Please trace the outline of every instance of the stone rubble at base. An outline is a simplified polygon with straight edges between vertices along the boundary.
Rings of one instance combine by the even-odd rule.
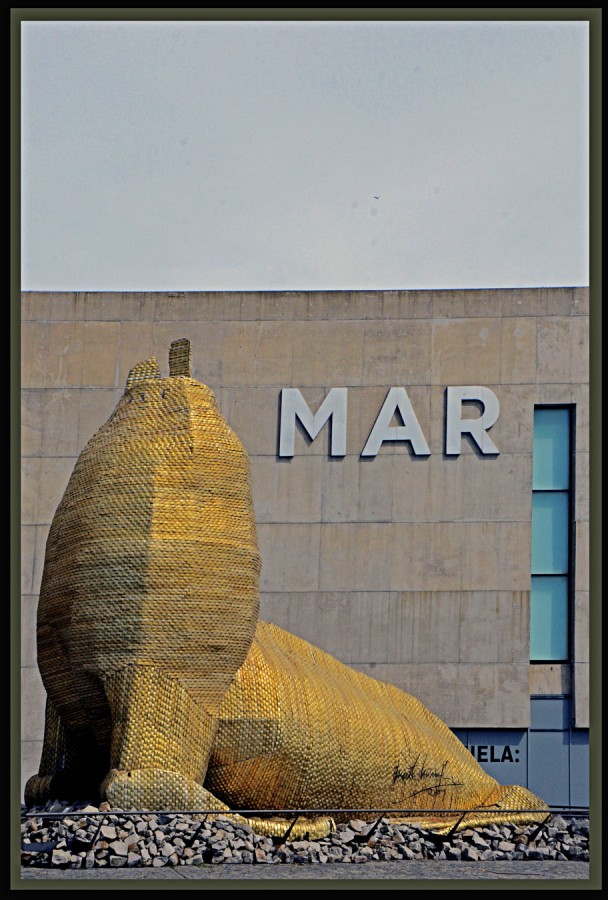
[[[589,861],[589,819],[555,814],[543,825],[494,824],[456,832],[450,836],[438,835],[414,825],[397,825],[384,819],[372,822],[354,818],[336,826],[336,830],[325,839],[282,841],[254,833],[248,826],[234,823],[220,814],[215,818],[177,813],[131,813],[102,805],[50,803],[22,813],[21,836],[21,864],[26,867],[67,868],[196,866],[206,864],[358,864],[376,861],[429,860],[477,861],[482,860],[572,860],[584,862]],[[63,812],[62,818],[52,820],[36,814],[43,812]]]

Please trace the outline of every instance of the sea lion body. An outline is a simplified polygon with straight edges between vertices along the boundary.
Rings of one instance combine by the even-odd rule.
[[[523,788],[504,788],[486,774],[448,727],[410,694],[351,669],[323,651],[269,623],[258,622],[260,569],[247,452],[224,420],[210,389],[191,378],[188,341],[171,345],[169,378],[162,378],[154,358],[134,367],[115,412],[81,452],[49,532],[38,614],[38,663],[48,698],[44,746],[39,774],[29,779],[25,800],[30,806],[52,797],[100,796],[119,808],[253,810],[349,808],[422,811],[413,818],[446,825],[444,810],[472,810],[464,824],[501,819],[500,809],[531,810],[515,816],[519,821],[536,820],[543,802]],[[293,833],[326,834],[334,821],[323,814],[313,821],[301,820]],[[279,820],[257,819],[256,828],[276,835],[284,826]]]

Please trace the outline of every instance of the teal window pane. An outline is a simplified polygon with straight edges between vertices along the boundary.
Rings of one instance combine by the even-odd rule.
[[[568,659],[568,576],[532,576],[532,583],[530,613],[530,659],[536,661],[548,660],[559,661]]]
[[[531,550],[532,566],[532,574],[563,574],[568,572],[568,492],[533,492],[532,503],[532,546]]]
[[[533,463],[533,490],[567,490],[569,486],[569,471],[570,415],[568,409],[547,409],[543,408],[534,411]]]

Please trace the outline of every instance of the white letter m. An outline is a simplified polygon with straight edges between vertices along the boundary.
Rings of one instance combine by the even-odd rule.
[[[347,388],[331,388],[316,413],[312,413],[298,388],[286,388],[281,390],[281,406],[279,452],[279,457],[290,457],[294,455],[296,417],[313,441],[331,417],[330,456],[346,456],[346,448]]]

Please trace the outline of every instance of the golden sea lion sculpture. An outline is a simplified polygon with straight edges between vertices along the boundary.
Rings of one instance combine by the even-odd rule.
[[[162,378],[155,358],[136,365],[113,415],[82,450],[50,528],[40,594],[37,629],[38,663],[47,696],[45,735],[39,774],[29,778],[24,797],[29,807],[52,799],[99,798],[121,809],[215,810],[237,814],[239,810],[320,810],[319,816],[301,816],[289,834],[322,837],[334,827],[334,818],[321,810],[374,810],[403,821],[416,821],[444,831],[462,821],[462,827],[492,821],[539,821],[547,816],[546,804],[522,787],[503,787],[486,774],[450,729],[410,694],[355,671],[309,643],[269,623],[258,622],[260,561],[251,495],[249,461],[241,442],[223,419],[211,389],[191,378],[190,342],[183,338],[170,346],[168,378]],[[284,817],[262,814],[247,820],[260,832],[279,835],[287,831]]]

